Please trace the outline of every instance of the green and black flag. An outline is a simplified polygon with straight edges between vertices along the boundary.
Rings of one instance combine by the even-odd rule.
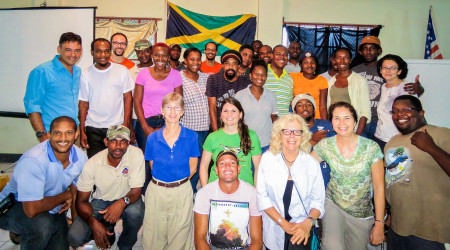
[[[251,44],[255,38],[256,24],[256,16],[249,14],[221,17],[204,15],[193,12],[182,8],[169,2],[168,5],[168,14],[166,38],[166,44],[176,43],[185,48],[195,47],[204,52],[205,43],[214,42],[219,45],[218,56],[229,49],[238,50],[242,44]]]

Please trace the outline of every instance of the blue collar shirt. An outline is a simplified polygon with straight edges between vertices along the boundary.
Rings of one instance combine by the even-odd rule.
[[[82,170],[84,164],[88,158],[82,150],[75,146],[70,149],[69,164],[65,169],[60,161],[56,157],[52,149],[48,140],[47,140],[28,150],[19,160],[14,169],[13,176],[11,180],[0,194],[0,200],[7,196],[9,193],[13,193],[17,201],[21,202],[42,200],[44,197],[55,196],[66,191],[71,184],[75,185]],[[60,204],[48,212],[51,214],[59,213],[60,208]]]
[[[67,116],[73,118],[78,123],[78,98],[81,69],[77,65],[73,66],[73,74],[70,73],[59,60],[60,55],[56,55],[52,61],[49,61],[38,66],[31,71],[29,75],[24,100],[24,104],[27,115],[34,112],[40,113],[42,118],[43,124],[47,133],[49,130],[51,121],[60,116]]]

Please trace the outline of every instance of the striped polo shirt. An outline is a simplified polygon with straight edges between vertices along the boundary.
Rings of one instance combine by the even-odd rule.
[[[265,87],[272,91],[275,94],[277,103],[278,112],[278,116],[282,116],[289,113],[290,103],[293,98],[293,80],[291,76],[287,73],[284,68],[282,74],[279,78],[273,71],[269,63],[268,70],[267,79],[265,85]]]

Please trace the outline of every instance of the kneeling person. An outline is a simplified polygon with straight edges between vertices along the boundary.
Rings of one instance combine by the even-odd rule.
[[[142,225],[144,213],[144,204],[141,198],[141,190],[144,183],[144,159],[142,151],[138,147],[130,146],[130,130],[121,124],[109,127],[105,141],[106,149],[93,156],[85,165],[77,184],[79,188],[76,201],[76,206],[79,216],[74,222],[70,229],[68,237],[69,244],[74,247],[79,247],[93,238],[98,248],[103,249],[110,247],[114,242],[114,225],[118,219],[123,218],[123,231],[117,244],[120,249],[131,249],[137,240],[137,233]],[[89,202],[90,195],[95,184],[96,188],[93,194],[93,200]]]
[[[258,211],[256,203],[256,191],[254,187],[247,183],[238,179],[240,168],[236,154],[232,151],[228,150],[224,150],[218,154],[215,169],[219,179],[204,186],[197,194],[194,207],[195,217],[194,216],[195,228],[194,238],[196,249],[246,249],[250,248],[255,249],[262,249],[262,214]]]
[[[77,125],[74,119],[66,116],[54,118],[50,125],[49,139],[35,146],[24,153],[15,166],[12,178],[0,194],[0,201],[13,194],[15,198],[15,204],[0,217],[0,228],[8,230],[12,233],[21,235],[21,249],[68,249],[67,238],[68,227],[66,217],[66,212],[71,206],[72,216],[76,217],[73,201],[76,193],[76,181],[81,172],[87,157],[82,150],[73,145],[78,135]]]

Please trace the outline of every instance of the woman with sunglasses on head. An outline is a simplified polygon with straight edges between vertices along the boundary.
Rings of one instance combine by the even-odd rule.
[[[306,52],[300,59],[301,72],[294,72],[289,74],[293,78],[294,84],[293,90],[294,96],[301,94],[310,94],[318,105],[315,114],[315,119],[327,119],[327,105],[328,83],[326,79],[322,76],[316,74],[316,70],[318,63],[317,58],[309,52]]]
[[[236,152],[241,168],[238,178],[252,185],[256,179],[256,174],[261,158],[261,147],[259,139],[256,133],[248,128],[244,121],[244,111],[240,103],[237,99],[232,97],[224,99],[220,116],[221,128],[214,132],[208,135],[203,146],[203,151],[200,166],[200,182],[202,187],[219,178],[214,170],[216,164],[215,160],[208,177],[208,168],[212,159],[216,159],[220,151],[227,149]],[[253,178],[253,174],[251,167],[252,162],[255,170],[255,175]]]
[[[369,242],[373,245],[380,245],[384,239],[384,222],[385,198],[383,155],[378,145],[373,141],[358,135],[354,132],[358,117],[355,109],[349,103],[339,102],[330,106],[329,113],[336,136],[323,139],[314,146],[314,150],[311,154],[319,161],[326,161],[330,167],[331,177],[326,190],[325,213],[323,220],[323,249],[353,249],[357,250],[366,248]],[[372,186],[374,203],[372,205]],[[374,214],[373,205],[376,209]]]
[[[406,78],[408,71],[408,65],[402,58],[396,55],[389,54],[381,58],[377,63],[377,73],[385,79],[386,83],[382,85],[380,100],[377,107],[378,119],[377,125],[375,133],[374,141],[378,143],[382,151],[383,151],[386,144],[392,137],[399,133],[393,121],[391,112],[393,103],[396,97],[409,94],[404,88],[406,83],[404,79]]]
[[[270,148],[262,157],[258,174],[257,189],[257,202],[259,211],[263,211],[263,238],[266,248],[274,250],[289,249],[311,249],[312,238],[317,219],[324,214],[325,190],[321,170],[318,162],[309,153],[311,147],[309,141],[311,137],[308,126],[302,117],[293,114],[289,114],[279,118],[274,124],[271,134]]]

